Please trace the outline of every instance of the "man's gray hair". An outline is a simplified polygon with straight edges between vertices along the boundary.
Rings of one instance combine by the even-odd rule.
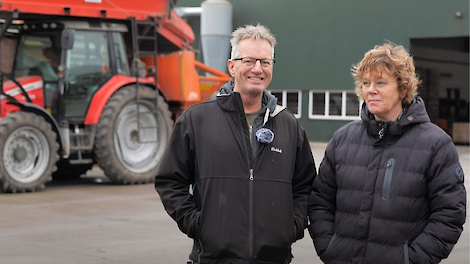
[[[246,25],[242,27],[237,28],[232,34],[230,42],[232,47],[231,54],[231,59],[235,59],[238,55],[238,45],[240,41],[247,39],[265,40],[268,41],[272,48],[272,57],[274,60],[274,48],[276,44],[276,39],[274,35],[270,31],[268,28],[260,24],[255,25],[257,26],[251,25]]]

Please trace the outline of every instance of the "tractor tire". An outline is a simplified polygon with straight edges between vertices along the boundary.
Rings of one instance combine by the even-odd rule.
[[[52,175],[53,179],[56,180],[72,180],[80,178],[80,176],[85,174],[88,170],[92,169],[93,164],[72,164],[67,160],[59,160],[57,163],[57,171],[55,171]]]
[[[173,123],[168,105],[157,92],[147,87],[140,87],[138,98],[136,94],[137,86],[129,86],[119,90],[110,98],[105,107],[98,123],[94,149],[97,163],[112,182],[119,184],[143,184],[153,182],[164,151],[173,127]]]
[[[52,173],[57,169],[56,163],[59,158],[58,152],[59,146],[56,133],[52,129],[50,124],[41,116],[27,112],[15,112],[8,115],[0,121],[0,187],[3,192],[9,192],[13,193],[22,192],[31,192],[43,190],[46,183],[52,180]]]

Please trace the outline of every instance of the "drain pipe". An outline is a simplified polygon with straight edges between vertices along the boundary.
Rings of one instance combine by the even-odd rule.
[[[189,17],[200,16],[202,12],[202,7],[177,7],[175,8],[174,9],[175,13],[180,17],[184,18]]]

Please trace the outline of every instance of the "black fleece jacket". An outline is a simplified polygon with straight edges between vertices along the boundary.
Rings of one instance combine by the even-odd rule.
[[[194,239],[194,246],[189,259],[202,263],[228,263],[232,264],[265,263],[289,263],[291,258],[290,250],[292,242],[303,237],[304,230],[307,226],[307,205],[310,188],[316,173],[315,167],[310,147],[304,130],[292,114],[276,105],[276,98],[265,91],[263,98],[262,109],[255,121],[253,132],[253,144],[250,144],[248,127],[239,93],[233,92],[233,83],[228,83],[221,90],[216,100],[196,104],[183,113],[176,123],[157,175],[155,185],[167,212],[177,223],[181,231]],[[255,132],[261,127],[270,129],[274,134],[274,140],[270,143],[257,143]],[[189,185],[193,185],[193,193],[189,191]]]

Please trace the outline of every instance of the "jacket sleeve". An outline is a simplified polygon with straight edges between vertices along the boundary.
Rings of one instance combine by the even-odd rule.
[[[334,234],[334,223],[336,208],[336,194],[337,190],[335,166],[334,136],[332,140],[328,145],[325,151],[325,154],[319,168],[319,173],[313,183],[309,199],[309,218],[310,224],[308,229],[318,255],[323,260],[323,254],[326,250]]]
[[[457,242],[462,232],[466,214],[466,191],[464,185],[464,175],[461,167],[456,149],[450,138],[446,137],[436,145],[435,150],[427,176],[428,182],[428,197],[430,204],[431,213],[427,225],[421,234],[414,239],[410,244],[409,256],[412,263],[439,263],[442,259],[447,258],[453,247]]]
[[[167,212],[177,223],[179,229],[193,239],[197,233],[198,225],[198,221],[200,210],[196,204],[194,197],[189,191],[189,186],[195,182],[194,175],[194,157],[191,139],[191,131],[186,128],[183,122],[183,115],[176,123],[158,170],[155,180],[155,188],[159,194],[164,207]]]
[[[295,165],[295,170],[292,184],[293,196],[293,201],[294,221],[296,233],[296,241],[304,237],[304,231],[308,225],[307,213],[308,211],[308,198],[311,185],[316,175],[316,169],[310,145],[305,132],[301,127],[300,129],[299,136],[300,140],[297,149]]]

